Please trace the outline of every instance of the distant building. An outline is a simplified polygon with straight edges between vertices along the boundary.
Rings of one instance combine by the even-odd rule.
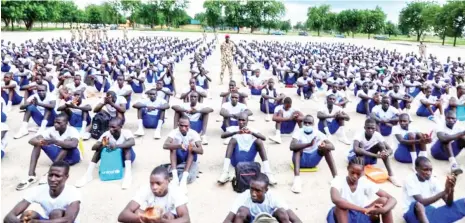
[[[201,25],[201,22],[199,20],[191,19],[190,21],[190,25]]]

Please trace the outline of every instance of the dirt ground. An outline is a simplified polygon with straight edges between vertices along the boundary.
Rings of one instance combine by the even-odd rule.
[[[233,191],[230,184],[220,186],[215,182],[221,173],[226,147],[220,137],[221,132],[220,123],[214,121],[219,117],[220,103],[219,93],[227,90],[227,84],[219,85],[220,59],[219,44],[212,56],[208,58],[205,66],[213,80],[210,92],[213,98],[203,102],[215,110],[210,116],[207,135],[210,143],[204,147],[205,154],[199,157],[201,173],[196,181],[188,186],[189,210],[192,222],[218,223],[223,221],[238,194]],[[167,134],[172,128],[173,110],[167,112],[168,120],[162,128],[162,140],[153,140],[153,130],[146,130],[144,137],[136,138],[135,150],[137,157],[133,165],[133,176],[132,187],[127,190],[121,190],[121,181],[102,182],[98,178],[98,170],[94,170],[94,180],[80,190],[83,196],[80,214],[80,222],[115,222],[119,213],[135,194],[141,185],[148,184],[149,174],[154,167],[169,162],[169,152],[162,149],[162,145]],[[304,222],[325,222],[328,210],[333,206],[329,194],[331,174],[324,160],[320,163],[318,173],[301,173],[303,193],[295,194],[290,191],[293,175],[290,167],[291,155],[289,148],[291,137],[283,135],[283,144],[278,145],[267,140],[265,144],[272,169],[279,184],[271,189],[274,194],[284,199]],[[15,190],[16,185],[26,176],[29,163],[31,147],[27,142],[33,134],[14,141],[13,136],[19,129],[23,114],[19,112],[19,108],[15,105],[8,115],[9,132],[7,136],[9,141],[1,167],[1,213],[2,218],[22,197],[25,192],[19,192]],[[407,45],[373,40],[323,38],[309,37],[232,35],[230,40],[252,39],[267,40],[276,39],[282,41],[317,41],[332,42],[339,41],[379,48],[396,49],[401,52],[418,52],[418,46]],[[248,103],[256,120],[248,124],[268,137],[274,134],[274,122],[265,122],[265,115],[259,111],[259,97],[252,97]],[[2,33],[2,40],[20,43],[27,39],[70,37],[70,33],[63,31],[54,32]],[[72,167],[68,183],[74,185],[77,179],[84,174],[92,156],[91,147],[96,140],[85,141],[85,152],[81,162]],[[281,89],[281,91],[293,99],[293,106],[297,107],[305,114],[310,114],[316,117],[317,108],[322,105],[323,99],[321,95],[319,103],[312,101],[301,102],[294,89]],[[365,117],[355,113],[355,103],[351,102],[346,109],[352,120],[346,124],[347,136],[350,140],[355,133],[361,131]],[[402,189],[385,182],[380,187],[397,198],[398,203],[394,210],[395,222],[403,222],[402,215],[404,204]],[[348,147],[333,137],[332,140],[337,150],[333,153],[340,176],[346,173]],[[188,59],[186,58],[175,66],[176,84],[179,90],[187,86],[189,74]],[[428,54],[432,53],[444,61],[448,55],[455,58],[464,52],[461,48],[445,48],[432,44],[428,49]],[[178,36],[182,38],[200,38],[202,33],[145,32],[133,31],[128,36]],[[408,165],[399,163],[392,159],[392,165],[398,178],[402,183],[408,174],[414,174]],[[444,182],[445,176],[449,169],[448,163],[433,160],[434,174],[440,182]],[[127,112],[125,128],[135,132],[137,127],[137,112],[132,108]],[[413,125],[429,133],[434,127],[434,123],[424,118],[414,117]],[[38,163],[37,172],[39,176],[46,172],[51,162],[43,153]],[[456,188],[456,198],[465,198],[465,180],[459,176]],[[122,31],[110,31],[110,37],[122,37]],[[233,70],[235,80],[240,81],[241,77],[237,67]],[[271,72],[262,68],[262,76],[271,77]],[[459,163],[465,164],[463,152],[457,159]],[[171,105],[179,104],[181,100],[172,98]],[[90,100],[95,105],[98,99],[94,98]],[[134,95],[132,101],[136,101],[139,95]],[[219,35],[221,43],[224,35]],[[354,99],[352,93],[348,94]]]

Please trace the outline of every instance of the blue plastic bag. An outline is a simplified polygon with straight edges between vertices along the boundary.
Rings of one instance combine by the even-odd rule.
[[[457,120],[461,121],[465,121],[465,105],[460,105],[458,106],[457,106],[456,110]]]
[[[101,153],[101,158],[99,170],[99,176],[102,181],[104,181],[119,180],[123,178],[123,168],[124,170],[123,163],[122,151],[121,149],[117,149],[111,150],[112,149],[103,148],[102,152]]]

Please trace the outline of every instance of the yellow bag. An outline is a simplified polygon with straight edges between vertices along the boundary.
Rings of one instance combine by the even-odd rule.
[[[387,172],[383,169],[377,168],[371,165],[367,165],[366,167],[365,165],[364,171],[367,178],[376,183],[383,183],[387,181],[388,181],[389,176]]]
[[[78,146],[79,152],[80,150],[81,155],[84,155],[84,149],[83,140],[81,139],[79,139]]]
[[[316,172],[318,171],[318,167],[315,167],[311,168],[300,168],[300,172]],[[292,169],[293,171],[294,169],[294,165],[292,162],[290,165]]]

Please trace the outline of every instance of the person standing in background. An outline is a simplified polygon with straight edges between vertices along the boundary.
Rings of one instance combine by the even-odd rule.
[[[225,37],[225,42],[222,43],[220,48],[221,50],[221,71],[220,76],[221,80],[221,84],[223,84],[224,70],[226,66],[228,67],[230,79],[232,80],[232,64],[234,52],[235,45],[234,43],[230,41],[230,37],[227,33]]]

